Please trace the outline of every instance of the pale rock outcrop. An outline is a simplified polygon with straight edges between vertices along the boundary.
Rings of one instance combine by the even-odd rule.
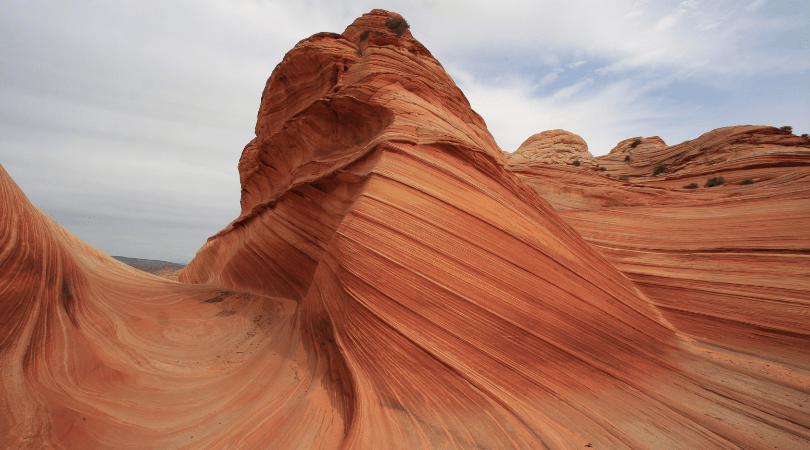
[[[579,135],[560,129],[541,132],[527,139],[514,153],[507,155],[507,161],[510,166],[528,166],[553,164],[560,165],[569,165],[578,160],[583,168],[595,165],[593,156],[588,150],[587,143]]]

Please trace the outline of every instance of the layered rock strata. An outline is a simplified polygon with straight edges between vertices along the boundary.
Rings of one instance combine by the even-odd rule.
[[[639,174],[629,182],[554,166],[534,167],[532,172],[517,167],[520,176],[560,210],[560,215],[609,261],[640,288],[678,330],[696,340],[696,346],[722,364],[742,369],[756,378],[774,383],[793,382],[797,396],[770,400],[774,404],[793,404],[803,411],[810,400],[806,390],[810,368],[810,222],[810,141],[776,128],[742,126],[715,130],[691,141],[669,147],[655,146],[630,148],[620,144],[613,153],[596,159],[616,173]],[[705,187],[706,180],[721,176],[726,180],[721,186]],[[657,176],[649,173],[651,169],[667,163],[667,169]],[[620,156],[631,151],[633,155],[628,163]],[[697,188],[685,189],[684,183],[694,182]]]
[[[707,348],[671,324],[658,305],[580,236],[555,210],[513,172],[482,121],[441,66],[406,29],[392,30],[400,16],[376,9],[355,21],[342,34],[319,33],[295,46],[273,72],[264,90],[254,138],[245,148],[239,163],[242,192],[240,216],[206,243],[174,283],[131,269],[85,245],[30,205],[5,172],[1,172],[0,300],[10,314],[0,325],[0,353],[4,368],[0,380],[1,444],[8,447],[127,448],[524,448],[804,448],[810,440],[810,417],[805,410],[806,376],[782,364],[782,379],[723,361],[733,354],[720,347]]]
[[[599,164],[606,167],[607,171],[602,175],[611,174],[614,178],[625,176],[631,181],[675,189],[695,181],[701,187],[710,176],[725,176],[727,186],[738,184],[742,180],[750,178],[754,181],[765,181],[786,174],[795,172],[797,167],[810,167],[810,139],[793,135],[787,131],[767,126],[737,126],[716,129],[697,138],[677,145],[667,146],[657,137],[642,139],[642,143],[634,148],[628,147],[626,139],[607,155],[597,158]]]

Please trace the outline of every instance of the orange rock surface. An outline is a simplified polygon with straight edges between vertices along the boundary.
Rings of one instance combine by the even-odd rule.
[[[606,250],[583,239],[567,220],[594,242],[572,210],[560,214],[523,181],[535,175],[512,172],[485,125],[441,66],[407,29],[398,36],[385,22],[400,16],[377,9],[358,19],[341,34],[319,33],[295,46],[273,72],[264,90],[254,138],[239,160],[242,214],[206,243],[174,283],[134,270],[85,245],[31,205],[6,173],[0,170],[0,304],[8,313],[1,322],[0,445],[8,447],[127,448],[431,449],[716,448],[805,448],[810,442],[809,372],[803,362],[808,347],[787,349],[780,359],[751,362],[751,355],[707,342],[698,331],[680,329],[669,317],[680,319],[655,291],[628,278],[605,257]],[[760,310],[772,323],[803,310],[800,305],[787,313]],[[792,337],[803,340],[800,320],[794,320]],[[600,177],[591,171],[571,171],[581,177]]]
[[[663,309],[680,318],[684,327],[697,326],[698,317],[680,317],[712,307],[713,318],[730,321],[735,317],[749,325],[775,328],[805,338],[810,332],[807,308],[810,266],[810,141],[773,127],[740,126],[716,129],[695,140],[672,146],[642,144],[632,150],[626,143],[636,138],[625,140],[608,155],[597,158],[613,175],[624,174],[634,182],[624,182],[598,174],[576,172],[564,167],[548,166],[531,170],[514,169],[560,211],[562,216],[591,243],[653,298],[666,303]],[[722,176],[725,184],[705,188],[707,179]],[[659,164],[667,167],[657,176],[651,173]],[[624,161],[623,155],[630,153],[630,162]],[[692,183],[698,188],[688,189],[683,186]],[[728,298],[727,289],[736,293]]]
[[[636,137],[624,141],[608,155],[596,159],[612,173],[629,175],[631,183],[555,165],[514,170],[558,209],[562,217],[645,294],[678,330],[694,339],[700,349],[725,364],[754,374],[760,379],[778,383],[790,380],[804,393],[786,402],[770,395],[769,404],[792,403],[805,412],[810,398],[807,394],[810,369],[810,141],[776,128],[743,126],[717,129],[689,142],[667,147],[656,137],[650,145],[628,146]],[[721,186],[705,187],[706,179],[721,176],[726,180]],[[668,165],[658,176],[652,175],[653,167]],[[699,186],[691,190],[683,187],[692,182]],[[626,154],[632,155],[629,162],[623,161]],[[749,184],[739,184],[744,180],[755,181]]]

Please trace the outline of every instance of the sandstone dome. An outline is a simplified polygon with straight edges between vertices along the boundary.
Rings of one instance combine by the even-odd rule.
[[[594,157],[588,150],[587,144],[579,135],[560,129],[541,132],[530,137],[514,152],[507,157],[508,164],[515,166],[522,165],[563,164],[571,164],[575,161],[589,165],[593,165]]]

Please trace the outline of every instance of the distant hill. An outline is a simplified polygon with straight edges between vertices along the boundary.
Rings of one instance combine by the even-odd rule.
[[[111,256],[115,259],[142,271],[164,278],[176,281],[180,271],[187,265],[159,260],[144,259],[119,256]]]
[[[158,260],[145,259],[125,257],[121,256],[111,256],[113,258],[131,266],[140,266],[139,269],[144,270],[140,268],[142,267],[149,268],[164,267],[168,266],[172,267],[181,268],[185,267],[185,264],[180,264],[166,261]]]

